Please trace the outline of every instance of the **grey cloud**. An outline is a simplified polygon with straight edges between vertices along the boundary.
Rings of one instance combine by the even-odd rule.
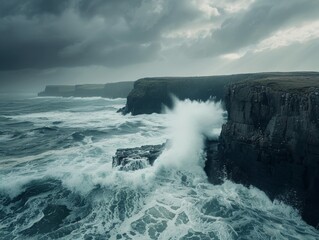
[[[123,0],[96,0],[92,1],[80,0],[77,5],[78,9],[81,14],[82,15],[88,17],[93,17],[97,15],[108,18],[118,17],[118,13],[122,13],[123,15],[128,12],[141,6],[142,2],[142,0],[129,0],[131,1]]]
[[[48,14],[57,15],[61,14],[64,10],[70,6],[71,2],[71,0],[32,0],[28,1],[22,0],[5,0],[0,2],[0,16],[3,17],[13,16],[20,15],[24,15],[30,17],[32,17],[38,15],[43,15]]]
[[[166,1],[159,5],[160,1],[125,0],[93,1],[75,0],[66,1],[58,0],[55,5],[50,1],[41,0],[19,1],[4,0],[0,4],[1,13],[0,20],[0,70],[11,70],[29,68],[42,69],[56,67],[68,67],[92,65],[103,65],[112,67],[148,61],[156,59],[160,50],[160,38],[163,31],[184,25],[200,16],[200,12],[187,1],[180,1],[176,0]]]
[[[27,69],[42,69],[62,67],[66,68],[97,65],[106,66],[112,68],[138,63],[144,63],[154,61],[166,54],[166,57],[173,57],[178,54],[187,54],[189,58],[200,57],[215,57],[221,54],[232,52],[257,43],[277,30],[306,20],[318,18],[319,0],[256,0],[247,10],[231,13],[219,8],[220,17],[211,18],[203,17],[203,13],[192,1],[170,0],[31,0],[1,0],[0,5],[0,71]],[[165,34],[175,30],[191,28],[193,23],[200,25],[213,24],[217,22],[222,22],[220,29],[212,31],[211,36],[195,41],[185,40],[186,44],[179,43],[180,39],[169,39],[173,43],[169,55],[161,49],[166,43]],[[227,0],[231,3],[236,0]]]
[[[319,40],[313,40],[306,43],[295,43],[289,46],[287,46],[257,53],[252,52],[248,52],[244,57],[235,61],[230,62],[227,66],[233,73],[244,72],[250,72],[273,71],[318,71],[319,54],[313,54],[319,52]]]
[[[196,46],[191,46],[190,51],[192,55],[199,56],[214,56],[226,53],[230,53],[259,42],[263,39],[269,36],[274,32],[284,27],[292,26],[306,20],[319,19],[319,1],[315,0],[256,0],[246,11],[233,15],[225,20],[219,29],[213,32],[210,38],[204,39],[201,43]]]

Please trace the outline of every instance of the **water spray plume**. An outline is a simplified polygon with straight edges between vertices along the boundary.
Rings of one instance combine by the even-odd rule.
[[[173,98],[174,104],[173,110],[165,110],[169,116],[169,129],[171,136],[170,142],[165,150],[155,163],[155,166],[160,166],[173,167],[192,170],[197,168],[202,170],[204,166],[204,160],[203,156],[204,142],[206,138],[212,139],[214,138],[218,138],[224,118],[224,111],[220,102],[216,102],[210,101],[202,102],[187,100],[181,101],[176,98]]]

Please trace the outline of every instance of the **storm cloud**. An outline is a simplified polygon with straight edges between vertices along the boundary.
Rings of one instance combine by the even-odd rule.
[[[142,61],[149,61],[156,58],[161,48],[161,34],[166,30],[178,28],[198,19],[201,13],[186,1],[171,1],[167,2],[134,0],[100,1],[60,1],[46,0],[17,1],[6,0],[1,2],[0,41],[0,70],[31,68],[67,67],[93,65],[119,66]]]
[[[131,66],[136,65],[133,76],[140,77],[159,72],[149,70],[160,66],[164,75],[174,75],[173,70],[182,68],[178,64],[204,63],[202,70],[195,67],[193,75],[224,73],[233,72],[225,66],[235,66],[240,72],[241,66],[248,71],[262,70],[267,71],[274,69],[261,66],[268,61],[272,63],[278,61],[279,52],[286,52],[285,49],[294,49],[294,64],[284,59],[279,60],[283,70],[291,70],[302,61],[305,70],[315,70],[311,61],[308,65],[300,58],[305,56],[304,52],[309,52],[309,58],[318,61],[319,57],[314,52],[319,50],[316,43],[319,39],[319,0],[227,0],[223,1],[213,0],[90,0],[1,0],[0,5],[0,80],[4,83],[3,77],[14,79],[14,74],[21,75],[21,71],[37,72],[42,71],[71,71],[82,68],[102,67],[111,75],[119,69],[132,71]],[[254,58],[259,59],[260,66],[248,68],[246,63],[254,62]],[[121,75],[116,74],[116,80],[121,80]],[[184,75],[188,75],[190,71],[185,71]],[[210,65],[211,71],[206,70]]]

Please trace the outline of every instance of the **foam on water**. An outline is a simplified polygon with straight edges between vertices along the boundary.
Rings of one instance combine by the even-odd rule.
[[[5,239],[21,238],[34,239],[197,239],[318,239],[319,235],[318,231],[304,223],[296,210],[278,201],[272,201],[261,191],[253,187],[249,188],[227,181],[220,185],[209,184],[202,168],[204,163],[203,144],[204,137],[218,137],[224,113],[220,103],[207,102],[175,101],[175,109],[162,115],[157,114],[133,116],[116,113],[116,106],[124,104],[123,100],[110,101],[99,99],[78,99],[48,98],[44,103],[42,99],[25,100],[31,107],[15,114],[13,109],[21,109],[19,105],[0,113],[8,117],[8,124],[26,122],[30,123],[17,125],[24,137],[38,143],[39,152],[25,151],[22,157],[8,154],[1,155],[0,164],[0,231]],[[172,139],[154,166],[135,171],[120,171],[112,168],[112,157],[115,153],[116,149],[163,143],[168,139]],[[55,133],[44,132],[45,140],[38,131],[31,135],[23,134],[33,129],[56,126],[58,132],[65,137],[58,147],[49,150],[42,148],[43,141],[52,142],[56,137]],[[13,141],[2,141],[3,149],[14,149],[22,139]],[[85,134],[84,138],[68,138],[75,132]],[[107,133],[99,137],[95,136],[101,132]],[[5,135],[12,134],[6,131]]]

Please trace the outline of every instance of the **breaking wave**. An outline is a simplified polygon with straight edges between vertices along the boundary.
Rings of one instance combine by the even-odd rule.
[[[223,124],[225,112],[222,107],[220,102],[216,103],[211,101],[204,102],[190,101],[192,100],[179,101],[178,99],[174,99],[174,106],[173,110],[167,110],[168,118],[168,129],[171,134],[169,146],[163,153],[155,163],[155,166],[165,166],[168,168],[174,167],[178,169],[188,170],[188,171],[193,172],[196,170],[202,171],[205,164],[204,151],[204,142],[205,138],[213,138],[217,139],[220,133],[222,124]]]
[[[175,100],[175,108],[161,115],[156,114],[133,116],[116,113],[116,109],[126,103],[120,99],[110,101],[103,99],[94,99],[34,98],[14,101],[0,103],[0,118],[6,118],[0,124],[0,239],[192,239],[318,239],[319,235],[317,230],[303,222],[296,210],[278,201],[272,201],[261,191],[253,187],[249,188],[227,181],[220,185],[213,185],[208,183],[203,169],[205,158],[203,147],[204,138],[218,138],[225,113],[220,103],[208,102],[182,101]],[[166,149],[153,165],[136,171],[120,171],[112,166],[112,159],[117,149],[164,143],[169,138]]]

